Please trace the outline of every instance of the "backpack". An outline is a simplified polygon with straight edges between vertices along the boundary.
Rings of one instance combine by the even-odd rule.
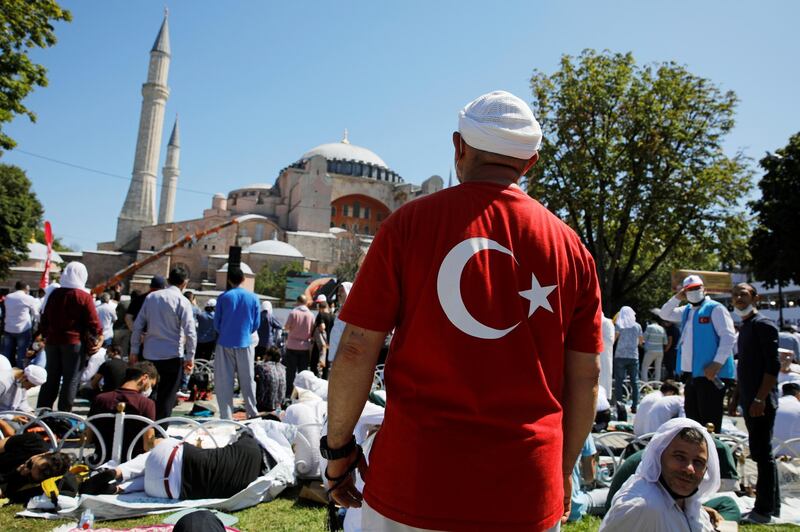
[[[271,403],[269,382],[268,380],[267,371],[263,364],[257,362],[254,366],[254,378],[256,385],[256,407],[259,412],[269,411],[273,410]]]

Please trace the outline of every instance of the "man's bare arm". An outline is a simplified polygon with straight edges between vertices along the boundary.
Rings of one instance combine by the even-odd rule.
[[[600,369],[599,355],[594,353],[586,353],[567,350],[565,361],[564,386],[562,403],[563,413],[563,427],[564,439],[562,471],[564,475],[570,475],[586,439],[591,430],[594,421]]]
[[[339,346],[336,359],[331,372],[328,397],[328,445],[332,448],[338,448],[347,444],[352,436],[354,428],[366,403],[373,380],[375,367],[386,333],[365,329],[348,324],[343,333]]]

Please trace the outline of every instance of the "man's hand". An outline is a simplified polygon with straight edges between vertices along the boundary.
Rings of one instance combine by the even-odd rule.
[[[194,367],[194,361],[195,360],[191,359],[183,362],[184,373],[189,375],[191,374]]]
[[[572,479],[571,473],[569,474],[565,474],[563,478],[564,480],[564,500],[563,498],[564,511],[561,518],[561,525],[566,524],[568,519],[571,512]]]
[[[92,355],[98,352],[102,346],[103,342],[103,339],[102,334],[100,337],[96,339],[95,343],[93,345],[87,346],[86,351],[87,354]]]
[[[23,425],[27,424],[30,420],[27,416],[23,416],[19,415],[21,416],[14,416],[11,420],[15,422]]]
[[[681,288],[675,295],[675,297],[681,301],[686,301],[685,289]]]
[[[325,472],[330,489],[330,497],[339,505],[346,508],[361,508],[363,497],[355,485],[355,471],[353,471],[345,478],[336,482],[329,480],[327,478],[334,478],[341,477],[352,465],[355,459],[360,458],[357,468],[363,480],[368,469],[365,458],[358,448],[348,457],[329,461]]]
[[[713,381],[716,377],[718,373],[722,366],[719,362],[712,362],[704,368],[704,375],[709,381]]]
[[[702,509],[706,511],[711,522],[712,526],[716,527],[724,521],[724,519],[721,514],[714,509],[703,505]]]
[[[748,411],[750,417],[760,417],[764,415],[765,407],[765,402],[763,401],[760,402],[752,401]]]

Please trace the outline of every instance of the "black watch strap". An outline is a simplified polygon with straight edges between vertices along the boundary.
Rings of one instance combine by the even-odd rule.
[[[323,436],[320,441],[320,452],[323,458],[330,460],[342,459],[350,455],[356,447],[355,437],[353,435],[349,441],[345,446],[335,449],[331,449],[328,445],[327,436]]]

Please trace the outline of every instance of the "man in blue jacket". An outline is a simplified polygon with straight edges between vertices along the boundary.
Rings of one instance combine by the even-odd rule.
[[[244,279],[244,274],[240,268],[230,268],[229,279],[233,286],[218,298],[214,318],[214,327],[218,334],[214,365],[214,380],[221,419],[232,419],[233,401],[234,371],[237,376],[248,417],[252,418],[258,415],[256,404],[256,389],[254,379],[254,343],[251,335],[258,330],[260,324],[259,301],[256,295],[240,286]]]
[[[686,416],[704,425],[713,422],[716,433],[720,433],[723,414],[723,401],[725,393],[725,381],[731,382],[735,379],[733,359],[733,347],[736,339],[732,316],[724,306],[706,296],[703,281],[698,275],[689,275],[683,281],[681,290],[661,307],[659,314],[662,319],[679,324],[681,335],[678,349],[676,371],[685,383],[684,395]],[[682,300],[688,300],[689,304],[681,306]]]

